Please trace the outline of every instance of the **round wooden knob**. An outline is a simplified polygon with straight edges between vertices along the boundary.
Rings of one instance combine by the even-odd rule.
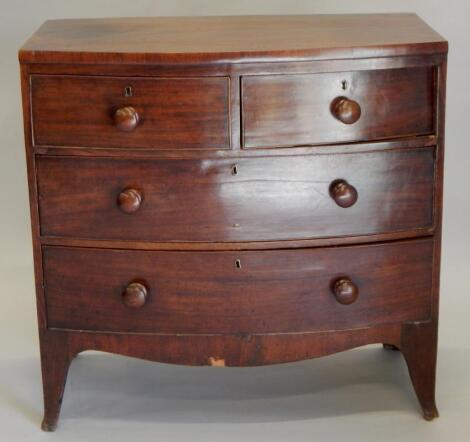
[[[137,211],[140,207],[142,203],[142,199],[143,199],[142,195],[139,191],[135,189],[130,188],[124,190],[118,195],[117,202],[118,206],[123,212],[128,213],[133,213]]]
[[[358,198],[358,193],[354,186],[353,186],[344,180],[337,180],[332,182],[329,189],[330,195],[339,207],[348,208],[355,204]]]
[[[122,297],[124,303],[127,307],[134,308],[139,308],[145,305],[148,294],[148,290],[146,286],[138,282],[133,282],[128,285],[125,290]]]
[[[351,304],[358,298],[359,292],[358,288],[350,279],[346,277],[342,277],[334,281],[332,285],[332,291],[335,296],[337,301],[342,304],[346,305]]]
[[[361,109],[360,105],[356,101],[349,99],[345,97],[339,97],[332,101],[331,107],[331,111],[334,117],[345,124],[352,124],[358,121],[361,115]]]
[[[139,115],[134,108],[129,106],[129,107],[118,108],[114,114],[114,123],[117,128],[122,131],[126,132],[130,132],[134,130],[138,126],[139,120]]]

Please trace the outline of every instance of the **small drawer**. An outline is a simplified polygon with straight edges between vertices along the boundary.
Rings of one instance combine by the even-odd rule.
[[[38,156],[37,167],[41,230],[43,236],[128,240],[217,242],[294,240],[407,231],[433,227],[434,148],[419,148],[377,152],[276,157],[198,160],[148,160],[108,158],[62,157]]]
[[[435,80],[434,67],[400,69],[291,75],[270,75],[248,76],[242,78],[242,138],[244,148],[290,146],[363,141],[429,134],[435,131]]]
[[[32,118],[35,146],[86,147],[180,149],[198,148],[215,149],[226,149],[230,147],[229,126],[229,78],[221,77],[193,78],[144,78],[35,75],[31,76]]]
[[[53,328],[100,331],[150,333],[278,333],[349,329],[398,322],[426,320],[430,317],[433,239],[406,242],[320,249],[230,252],[170,252],[111,250],[49,247],[43,248],[45,287],[48,326]]]

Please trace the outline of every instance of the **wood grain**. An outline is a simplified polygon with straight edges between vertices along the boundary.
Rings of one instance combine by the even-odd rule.
[[[414,68],[357,72],[340,72],[320,74],[278,75],[271,76],[259,75],[242,77],[242,127],[243,147],[248,148],[271,146],[305,145],[338,142],[353,142],[404,136],[429,134],[434,132],[435,73],[433,68]],[[331,106],[343,96],[358,103],[360,107],[360,118],[352,124],[345,124],[333,116]]]
[[[427,320],[430,314],[430,293],[432,278],[432,239],[418,241],[337,248],[254,252],[152,252],[44,247],[45,287],[49,327],[67,329],[123,332],[215,334],[285,333],[349,329],[395,322]],[[129,309],[122,301],[122,294],[130,281],[143,280],[148,290],[145,306],[138,309]],[[340,277],[353,281],[360,295],[353,304],[345,305],[338,302],[331,286]]]
[[[96,158],[38,157],[38,177],[42,235],[102,239],[116,239],[182,242],[199,241],[207,242],[288,240],[381,233],[431,227],[433,223],[434,148],[336,155],[316,155],[278,158],[274,156],[253,159],[185,161],[158,161]],[[345,179],[357,190],[358,200],[352,207],[341,208],[330,194],[330,185],[339,179]],[[135,186],[144,195],[140,209],[131,215],[123,213],[116,204],[116,199],[123,189]],[[233,164],[237,166],[237,175],[232,172]]]
[[[22,92],[44,394],[44,431],[56,428],[68,367],[74,356],[81,351],[98,350],[161,362],[194,365],[249,366],[297,361],[380,342],[402,351],[426,420],[437,416],[435,393],[442,214],[447,42],[413,14],[371,14],[347,16],[283,16],[56,20],[47,22],[20,50]],[[245,106],[246,83],[253,81],[256,106]],[[348,184],[334,193],[331,180]],[[346,199],[347,209],[336,205]],[[77,329],[59,330],[52,325]],[[115,331],[102,331],[103,324]]]
[[[222,77],[200,78],[165,78],[99,77],[36,75],[31,77],[32,113],[35,145],[66,146],[157,148],[179,149],[184,148],[230,148],[229,128],[229,83],[227,78]],[[124,107],[132,107],[139,114],[139,124],[131,132],[122,132],[115,124],[115,112]],[[132,96],[125,96],[127,87],[131,88]]]
[[[35,63],[67,62],[76,64],[83,63],[103,64],[108,63],[192,63],[229,61],[233,62],[318,59],[345,58],[363,58],[447,52],[447,42],[414,14],[359,14],[355,15],[228,16],[222,17],[165,17],[59,20],[47,21],[20,51],[19,57],[22,62]]]
[[[437,322],[428,322],[430,323],[407,324],[402,329],[402,339],[399,347],[402,351],[408,367],[412,383],[423,411],[423,417],[429,421],[439,416],[435,401],[436,364],[437,356]]]

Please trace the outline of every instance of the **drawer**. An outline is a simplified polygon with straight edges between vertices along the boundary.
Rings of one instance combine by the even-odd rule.
[[[229,80],[223,77],[189,78],[144,78],[34,75],[31,79],[32,115],[35,145],[83,147],[119,147],[174,149],[183,148],[229,148]]]
[[[41,235],[97,239],[145,240],[152,241],[193,241],[208,242],[288,240],[395,232],[433,227],[434,147],[348,154],[201,160],[151,160],[37,156],[37,166]]]
[[[179,333],[279,333],[345,329],[373,326],[386,323],[425,320],[430,317],[433,239],[406,242],[320,249],[230,252],[169,252],[113,250],[48,247],[43,248],[45,287],[48,326],[54,328],[124,332]]]
[[[435,131],[435,80],[434,67],[313,74],[247,76],[242,78],[242,130],[243,146],[247,148],[301,145],[360,141],[429,134]]]

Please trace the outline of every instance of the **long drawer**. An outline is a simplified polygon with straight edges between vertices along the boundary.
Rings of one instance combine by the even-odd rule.
[[[102,239],[165,241],[199,241],[206,242],[287,240],[386,233],[433,227],[434,148],[420,148],[366,153],[281,157],[199,160],[151,160],[63,157],[37,157],[41,235],[51,236]]]
[[[263,75],[247,76],[242,78],[242,131],[243,144],[245,148],[301,145],[361,141],[428,134],[434,132],[436,91],[434,68],[430,67],[417,68],[288,75]]]
[[[347,329],[394,322],[426,320],[430,316],[433,240],[429,238],[405,242],[317,249],[229,252],[171,252],[110,250],[50,247],[43,247],[45,288],[48,326],[54,328],[124,332],[177,333],[273,333]]]
[[[229,120],[229,80],[224,77],[186,78],[153,78],[34,75],[31,80],[32,120],[35,145],[74,147],[94,147],[178,149],[210,148],[226,149],[230,147]]]

